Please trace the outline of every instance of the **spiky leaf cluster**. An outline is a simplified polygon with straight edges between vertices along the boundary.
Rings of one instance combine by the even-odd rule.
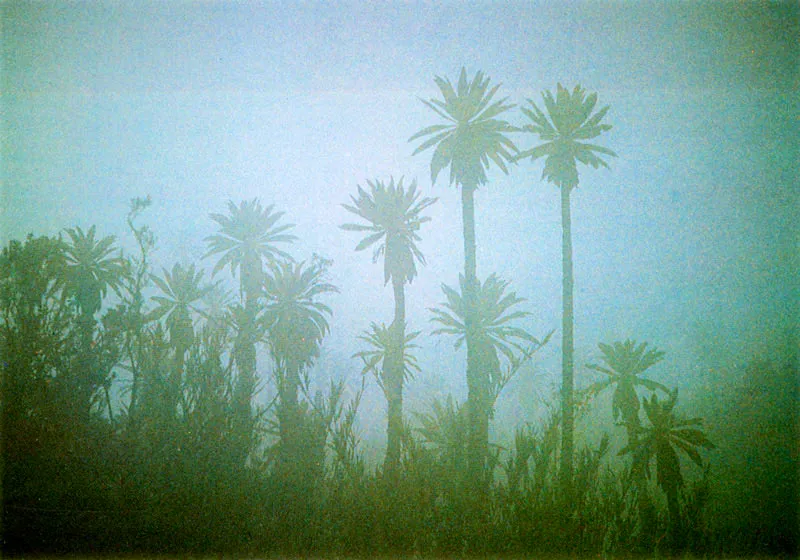
[[[507,163],[518,150],[506,134],[516,130],[511,124],[495,117],[514,107],[504,98],[498,101],[492,101],[500,86],[489,87],[490,79],[477,71],[472,81],[468,80],[465,68],[462,68],[456,89],[447,78],[436,77],[435,80],[443,99],[420,100],[428,107],[448,122],[427,127],[412,136],[408,142],[427,137],[414,151],[415,155],[435,145],[435,149],[431,162],[431,176],[434,183],[441,170],[450,166],[450,184],[456,184],[473,189],[487,182],[486,171],[493,161],[503,172],[508,173]]]
[[[666,401],[661,402],[656,394],[644,399],[643,407],[651,426],[639,428],[640,436],[636,442],[621,449],[620,454],[632,453],[635,462],[641,463],[648,477],[650,476],[650,458],[656,457],[657,484],[668,494],[677,491],[684,483],[677,451],[682,451],[697,465],[702,467],[703,461],[697,448],[714,449],[715,445],[710,441],[699,427],[703,422],[703,418],[683,419],[676,415],[673,410],[677,401],[678,392],[675,388]]]
[[[512,326],[511,322],[531,315],[526,311],[513,311],[514,306],[525,301],[513,292],[506,293],[509,283],[492,273],[483,284],[478,283],[474,293],[473,306],[469,306],[469,298],[465,298],[466,282],[464,276],[460,275],[460,293],[447,285],[441,285],[447,299],[440,308],[430,309],[434,316],[431,320],[443,325],[432,334],[448,334],[456,336],[455,348],[459,348],[467,338],[467,318],[472,317],[469,322],[474,330],[474,340],[483,341],[504,354],[509,361],[515,360],[515,352],[525,353],[525,343],[540,345],[539,341],[522,328]]]
[[[63,253],[66,261],[64,288],[64,294],[73,300],[83,314],[92,315],[99,310],[109,287],[116,291],[120,285],[127,271],[125,260],[120,256],[112,256],[115,250],[114,244],[115,236],[107,236],[101,239],[95,239],[96,227],[92,225],[86,233],[79,227],[65,230],[70,239],[63,244]]]
[[[544,143],[531,149],[522,152],[515,156],[515,161],[529,157],[534,160],[545,156],[545,164],[542,177],[560,188],[572,189],[579,184],[577,162],[597,168],[601,166],[608,167],[607,163],[598,155],[617,156],[612,150],[599,145],[585,142],[610,129],[611,125],[600,123],[610,107],[604,107],[592,115],[597,101],[597,93],[586,94],[586,90],[577,85],[571,93],[559,83],[555,98],[549,90],[542,93],[546,113],[539,108],[534,101],[528,99],[529,107],[521,107],[522,112],[531,122],[523,127],[524,131],[537,134]]]
[[[665,385],[639,376],[654,365],[662,361],[665,353],[656,349],[647,349],[647,342],[639,343],[629,339],[623,342],[617,341],[610,345],[603,343],[598,344],[602,354],[602,360],[606,365],[588,364],[589,368],[605,374],[608,378],[589,386],[587,392],[596,394],[611,386],[615,387],[612,399],[612,411],[615,422],[621,418],[628,425],[638,425],[640,402],[636,387],[643,387],[651,391],[661,390],[665,393],[670,392]]]
[[[329,330],[327,319],[333,311],[325,304],[316,299],[323,293],[339,292],[336,287],[324,281],[324,267],[289,261],[279,261],[271,264],[264,280],[264,290],[267,301],[263,317],[264,324],[269,332],[269,341],[274,355],[277,359],[301,366],[306,365],[319,354],[319,346],[322,339]]]
[[[191,316],[191,312],[202,313],[196,304],[213,289],[213,285],[203,285],[203,270],[196,270],[194,263],[185,268],[177,262],[173,267],[171,272],[166,269],[162,269],[163,278],[151,274],[152,280],[164,295],[156,295],[152,297],[158,306],[149,314],[149,318],[157,320],[165,317],[165,323],[170,335],[170,340],[173,345],[186,347],[190,345],[194,338],[193,322]]]
[[[270,262],[279,258],[290,259],[289,255],[278,248],[276,244],[293,242],[297,237],[286,232],[295,226],[291,224],[276,225],[285,212],[274,212],[274,204],[263,208],[257,198],[250,201],[242,201],[238,206],[231,201],[228,202],[228,214],[211,213],[210,217],[221,227],[219,233],[205,238],[209,248],[204,257],[221,254],[220,258],[213,270],[213,276],[229,265],[234,278],[238,269],[241,274],[241,291],[245,294],[254,295],[258,290],[263,261]]]
[[[369,192],[358,186],[358,197],[351,197],[352,204],[343,204],[344,208],[365,220],[369,224],[344,224],[340,228],[350,231],[369,232],[356,246],[356,252],[377,244],[373,254],[373,263],[384,255],[384,283],[393,278],[402,283],[410,283],[416,275],[416,262],[425,264],[424,256],[417,247],[417,243],[420,239],[418,232],[422,224],[431,221],[429,217],[420,216],[423,210],[436,202],[436,198],[420,198],[421,194],[417,190],[416,181],[412,181],[406,190],[402,178],[396,183],[392,177],[388,184],[379,180],[367,181]]]
[[[448,395],[445,401],[441,402],[437,399],[433,400],[430,413],[414,413],[421,426],[416,430],[425,442],[435,447],[451,468],[462,468],[465,462],[465,453],[468,436],[468,425],[466,417],[466,408],[461,406],[453,400],[452,396]]]
[[[401,352],[402,358],[404,380],[412,378],[415,372],[421,371],[416,358],[411,351],[419,346],[412,342],[419,336],[420,331],[405,333],[402,348],[395,348],[397,337],[392,326],[387,327],[384,323],[379,324],[372,322],[369,329],[357,338],[369,344],[370,349],[357,352],[353,357],[362,359],[364,365],[362,375],[371,372],[375,375],[381,387],[385,391],[384,369],[386,361],[393,352]]]

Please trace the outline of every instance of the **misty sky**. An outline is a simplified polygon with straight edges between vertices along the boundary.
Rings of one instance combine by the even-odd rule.
[[[615,127],[598,141],[618,152],[609,170],[581,170],[581,183],[572,200],[576,293],[576,364],[595,360],[597,342],[631,337],[646,340],[669,353],[652,377],[686,387],[718,360],[745,358],[797,321],[798,235],[796,221],[798,166],[798,10],[794,2],[615,2],[518,2],[259,3],[246,2],[88,3],[3,2],[3,143],[0,242],[33,233],[55,235],[65,227],[98,225],[99,234],[114,234],[127,250],[134,247],[124,219],[131,197],[151,195],[155,204],[143,217],[158,237],[157,267],[199,261],[205,251],[204,237],[215,231],[208,213],[225,211],[227,201],[256,198],[285,212],[300,240],[291,251],[301,261],[316,252],[334,260],[330,278],[342,291],[328,299],[336,314],[317,369],[358,382],[360,366],[351,356],[359,347],[354,337],[372,321],[392,321],[391,289],[382,287],[382,266],[371,264],[371,252],[352,252],[360,237],[337,227],[351,218],[341,206],[367,179],[416,178],[424,195],[440,197],[421,235],[428,263],[407,293],[410,328],[432,331],[427,309],[443,300],[440,283],[455,285],[463,263],[459,192],[448,185],[446,172],[431,186],[429,152],[413,157],[409,137],[438,118],[418,100],[436,96],[435,74],[456,79],[461,67],[486,72],[512,102],[541,101],[541,90],[580,83],[611,107],[606,120]],[[560,327],[560,220],[558,191],[540,180],[542,163],[522,162],[507,176],[493,169],[489,184],[475,195],[479,277],[495,272],[509,280],[533,314],[525,325],[535,336]],[[408,389],[416,400],[449,393],[465,396],[464,355],[452,349],[452,340],[425,337],[419,357],[424,370]],[[559,370],[559,332],[536,360],[536,370],[505,393],[498,416],[511,410],[531,411],[537,394],[549,394]],[[366,406],[383,407],[373,380]],[[513,139],[524,150],[536,139],[519,133]],[[523,117],[516,109],[507,119],[521,126]],[[578,383],[592,378],[581,367]]]

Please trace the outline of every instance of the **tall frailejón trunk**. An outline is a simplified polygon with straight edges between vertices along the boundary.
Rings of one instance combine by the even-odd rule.
[[[481,366],[481,358],[475,328],[476,295],[478,282],[477,277],[474,205],[474,186],[462,185],[462,203],[465,269],[464,273],[465,283],[463,296],[467,306],[465,317],[467,355],[468,415],[468,431],[467,468],[472,492],[477,496],[481,494],[485,485],[485,464],[488,447],[488,416],[485,402],[488,391],[488,379],[486,373]]]
[[[252,434],[252,422],[250,404],[254,387],[254,375],[256,364],[255,346],[253,342],[252,324],[244,324],[234,344],[234,359],[238,371],[238,375],[234,389],[233,401],[234,407],[232,418],[233,440],[232,463],[238,467],[244,467],[250,446]]]
[[[304,445],[301,435],[300,424],[301,420],[298,403],[298,393],[299,365],[292,360],[278,360],[279,374],[279,409],[278,413],[280,444],[279,468],[282,476],[290,478],[294,475],[302,474],[302,468],[299,447]],[[297,485],[299,477],[295,476],[291,482]]]
[[[246,321],[238,338],[235,358],[238,371],[238,375],[234,393],[234,428],[236,441],[234,455],[235,464],[243,466],[251,445],[253,423],[251,403],[256,383],[256,358],[255,337],[256,327],[255,322],[258,294],[260,290],[260,280],[262,273],[260,260],[252,260],[242,265],[241,274],[241,288],[244,299]]]
[[[241,399],[236,403],[240,414],[249,418],[251,414],[251,399],[256,382],[255,378],[256,366],[255,336],[256,330],[255,320],[257,312],[258,298],[261,287],[262,268],[260,260],[254,260],[242,267],[242,289],[245,301],[246,321],[244,327],[246,334],[242,343],[249,346],[245,351],[247,358],[243,363],[244,367],[240,367],[237,391]]]
[[[176,344],[173,365],[173,370],[169,376],[167,401],[169,418],[174,418],[177,412],[178,406],[181,402],[181,392],[182,388],[183,374],[185,367],[185,358],[188,347],[185,343],[181,342]]]
[[[93,392],[98,383],[97,379],[96,362],[93,350],[95,322],[93,313],[82,307],[78,322],[80,337],[80,348],[78,359],[77,369],[73,372],[74,394],[72,401],[75,416],[85,421],[89,416],[91,409]]]
[[[683,529],[678,494],[678,485],[674,484],[665,489],[667,500],[669,515],[669,544],[672,551],[676,552],[681,549],[683,542]]]
[[[634,489],[636,493],[636,500],[639,517],[639,546],[642,551],[650,551],[655,530],[657,518],[655,508],[650,498],[645,470],[644,462],[635,457],[632,463],[632,480]],[[637,449],[639,440],[638,436],[639,422],[638,413],[634,414],[629,414],[625,421],[627,432],[627,446],[631,449]],[[639,450],[634,453],[641,453]]]
[[[404,283],[401,279],[393,277],[392,281],[395,301],[394,320],[391,328],[392,336],[392,344],[386,357],[384,366],[385,370],[384,381],[388,406],[387,449],[384,467],[384,471],[392,477],[397,471],[400,459],[403,424],[403,401],[404,359],[403,350],[405,335],[405,300]]]
[[[560,466],[560,480],[561,490],[570,508],[573,501],[572,490],[574,438],[574,351],[573,324],[573,273],[570,204],[570,194],[572,187],[568,185],[561,186],[562,241],[562,375],[561,398],[562,444]]]
[[[278,491],[282,509],[279,525],[283,527],[283,540],[291,548],[299,547],[303,541],[302,528],[307,526],[314,494],[311,490],[314,483],[315,470],[310,463],[313,458],[313,442],[307,437],[308,419],[301,414],[298,398],[298,383],[301,366],[295,359],[277,357],[276,362],[278,381],[278,396],[279,400],[277,414],[280,440],[276,465],[276,474],[280,484]]]
[[[476,247],[475,226],[474,197],[474,191],[476,190],[474,186],[463,185],[461,190],[462,194],[462,210],[464,246],[464,256],[465,262],[464,275],[469,285],[474,286],[477,281]]]

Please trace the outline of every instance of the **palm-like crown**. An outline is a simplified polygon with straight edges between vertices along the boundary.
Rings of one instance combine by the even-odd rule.
[[[264,287],[267,300],[263,319],[269,332],[269,340],[276,358],[290,361],[295,364],[305,365],[318,355],[321,341],[330,328],[326,318],[332,314],[331,308],[316,299],[321,294],[339,291],[336,287],[324,281],[325,267],[314,263],[308,265],[291,261],[279,261],[269,265],[269,273],[265,276]]]
[[[508,172],[506,163],[512,159],[512,152],[517,153],[517,148],[505,134],[516,130],[511,124],[496,117],[514,106],[506,103],[507,98],[491,102],[499,88],[499,84],[489,89],[490,79],[478,71],[470,82],[467,78],[466,70],[462,68],[456,90],[448,79],[436,76],[435,81],[444,99],[420,100],[427,106],[448,122],[424,128],[409,138],[410,142],[423,137],[429,137],[415,149],[414,155],[436,145],[431,162],[431,176],[434,183],[440,171],[450,165],[450,183],[473,188],[486,183],[486,173],[491,161],[506,173]]]
[[[109,287],[116,291],[127,272],[126,262],[121,256],[113,257],[115,236],[109,236],[95,240],[95,227],[93,224],[85,234],[80,227],[65,230],[70,239],[62,245],[66,263],[64,289],[66,297],[72,297],[83,313],[93,314],[99,310]]]
[[[474,307],[469,308],[468,299],[464,297],[466,282],[464,276],[460,274],[461,293],[446,285],[441,286],[448,300],[439,308],[429,309],[435,315],[431,320],[442,325],[431,334],[451,334],[456,336],[456,349],[467,339],[467,317],[471,315],[471,324],[475,332],[475,339],[488,342],[493,347],[501,352],[511,361],[515,360],[515,350],[524,353],[528,352],[522,343],[528,343],[540,346],[541,342],[523,329],[509,323],[531,315],[526,311],[510,311],[514,306],[525,301],[513,292],[505,293],[509,283],[501,279],[495,274],[491,274],[483,284],[478,283],[474,296]]]
[[[621,416],[625,423],[634,426],[639,424],[638,417],[640,403],[636,388],[640,386],[652,391],[660,390],[666,393],[670,392],[665,385],[639,376],[647,370],[663,360],[664,352],[656,349],[647,349],[647,342],[639,344],[635,341],[629,339],[624,342],[617,341],[610,345],[602,343],[598,345],[602,353],[602,360],[606,365],[588,364],[589,368],[607,375],[608,378],[593,384],[585,391],[590,394],[596,394],[614,384],[615,388],[612,400],[612,410],[615,422]]]
[[[425,259],[416,244],[420,239],[418,232],[423,223],[430,221],[430,218],[421,216],[423,210],[436,202],[436,198],[420,198],[421,194],[417,190],[416,181],[412,181],[407,190],[403,184],[402,177],[396,184],[391,177],[388,185],[381,181],[368,181],[369,193],[358,185],[358,197],[351,197],[352,205],[343,204],[344,208],[367,221],[370,225],[356,224],[345,224],[340,227],[344,230],[370,232],[367,236],[357,244],[356,252],[377,244],[373,254],[373,263],[384,255],[384,274],[385,284],[393,277],[402,283],[411,282],[416,275],[416,261],[425,265]]]
[[[291,224],[276,225],[285,212],[274,212],[274,204],[263,208],[257,198],[250,201],[242,201],[238,207],[230,200],[228,204],[228,214],[211,213],[210,217],[220,225],[220,232],[206,238],[209,248],[204,257],[218,254],[222,255],[213,270],[213,276],[229,265],[232,273],[235,277],[237,269],[241,269],[241,290],[245,293],[255,293],[260,283],[261,264],[263,260],[269,262],[279,257],[289,259],[289,255],[277,248],[276,244],[295,241],[296,237],[285,232],[295,226]]]
[[[193,263],[186,269],[177,262],[170,271],[163,269],[163,279],[151,274],[152,280],[164,295],[158,295],[151,297],[158,305],[148,316],[155,320],[164,317],[170,336],[171,343],[176,346],[188,346],[194,338],[194,333],[191,312],[201,313],[196,304],[213,289],[212,285],[202,285],[203,271],[198,271]]]
[[[571,93],[559,83],[555,99],[549,91],[542,92],[546,114],[532,100],[528,100],[530,107],[521,107],[522,112],[531,122],[523,127],[524,131],[538,134],[544,143],[529,150],[524,151],[515,156],[515,161],[529,157],[533,160],[545,156],[545,164],[542,177],[557,186],[570,189],[578,185],[577,161],[595,168],[601,166],[608,167],[607,163],[598,155],[617,156],[612,150],[598,145],[585,142],[598,136],[612,127],[607,124],[600,124],[609,107],[605,106],[592,116],[592,112],[597,102],[597,93],[592,93],[586,96],[586,90],[577,85]]]
[[[385,367],[380,367],[390,361],[392,353],[397,352],[402,356],[403,370],[403,379],[407,380],[420,370],[417,360],[411,351],[419,346],[412,342],[419,336],[420,331],[405,333],[402,348],[397,348],[396,335],[392,325],[388,327],[384,324],[379,324],[372,322],[369,329],[357,338],[369,344],[370,349],[358,352],[352,357],[360,358],[364,364],[362,375],[371,372],[375,375],[380,387],[386,392],[384,376]]]
[[[697,465],[702,467],[702,460],[698,448],[714,449],[715,445],[709,440],[699,427],[703,422],[703,418],[683,419],[676,415],[673,410],[677,400],[678,392],[675,388],[665,402],[660,402],[656,394],[644,399],[643,406],[650,424],[648,428],[640,428],[642,435],[637,442],[622,449],[619,454],[633,453],[635,461],[643,463],[646,474],[650,477],[650,459],[655,455],[657,472],[657,483],[667,493],[677,490],[684,483],[677,450],[681,450]]]

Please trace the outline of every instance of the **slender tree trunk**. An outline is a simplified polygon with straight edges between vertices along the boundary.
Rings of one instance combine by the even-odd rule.
[[[140,379],[140,367],[143,360],[142,352],[144,331],[144,321],[142,311],[142,302],[141,285],[147,265],[146,254],[138,233],[136,237],[143,254],[142,264],[137,273],[133,298],[132,308],[130,312],[133,319],[133,330],[129,332],[125,347],[131,367],[132,377],[131,393],[128,408],[128,424],[130,429],[135,432],[138,427],[138,410]],[[129,218],[128,223],[132,230],[136,232]]]
[[[275,357],[279,399],[277,414],[280,441],[275,471],[280,484],[278,495],[282,507],[280,525],[282,533],[282,540],[292,548],[300,547],[305,537],[304,528],[308,527],[308,522],[314,495],[311,489],[313,485],[314,469],[312,464],[314,442],[309,439],[309,419],[301,415],[298,399],[298,383],[301,365],[291,360]]]
[[[573,366],[574,354],[573,321],[573,273],[570,204],[570,197],[571,187],[567,185],[561,185],[562,242],[562,376],[561,399],[562,433],[562,448],[560,466],[560,479],[561,489],[571,512],[573,500],[572,478],[573,473],[574,435],[574,370]]]
[[[242,332],[238,333],[237,340],[234,345],[234,358],[238,372],[236,383],[234,389],[232,425],[233,433],[233,442],[232,463],[238,467],[244,467],[249,450],[252,434],[252,426],[251,401],[255,386],[256,352],[253,340],[253,328],[252,321],[248,320],[246,324],[242,326]]]
[[[474,186],[462,185],[462,207],[464,236],[465,282],[463,297],[466,303],[465,323],[467,354],[467,382],[468,388],[467,411],[468,418],[467,447],[466,491],[467,515],[464,529],[468,538],[468,550],[473,553],[478,553],[485,544],[486,516],[488,512],[486,495],[488,490],[489,474],[486,467],[486,462],[488,451],[488,433],[489,409],[487,405],[487,396],[489,392],[489,373],[484,366],[486,361],[475,330],[476,297],[478,285],[477,273],[474,207]]]
[[[465,317],[467,356],[468,412],[468,470],[471,481],[479,487],[485,458],[483,452],[481,423],[482,407],[480,402],[481,388],[481,374],[474,329],[474,305],[477,280],[475,225],[474,210],[474,186],[462,185],[462,210],[465,264],[464,269],[465,286],[463,295],[467,306]]]
[[[681,548],[683,539],[682,522],[680,514],[680,509],[678,497],[678,487],[672,487],[665,490],[668,504],[669,516],[669,544],[673,552],[677,551]]]
[[[392,477],[396,472],[400,461],[403,421],[403,398],[404,364],[403,346],[405,335],[405,299],[404,284],[401,280],[393,278],[393,286],[395,303],[394,320],[391,328],[393,341],[393,345],[384,364],[385,372],[384,380],[388,406],[387,449],[384,467],[384,471]]]
[[[474,206],[474,195],[475,187],[472,186],[462,185],[462,202],[464,249],[464,254],[465,264],[464,273],[466,280],[473,283],[477,281],[476,248],[475,223]]]
[[[130,347],[133,343],[130,339],[127,344],[128,358],[131,364],[132,376],[130,399],[128,406],[128,428],[135,431],[138,423],[138,405],[139,397],[140,375],[139,366],[141,362],[141,353],[138,349],[141,345],[141,330],[136,335],[137,352]]]
[[[641,552],[650,551],[655,528],[656,516],[655,509],[650,499],[646,475],[643,462],[634,457],[632,463],[632,481],[636,496],[640,524],[638,542]],[[639,425],[638,415],[634,417],[626,419],[627,440],[628,448],[637,449],[638,441],[637,429]]]
[[[300,446],[304,446],[301,436],[301,421],[298,403],[298,393],[299,365],[293,363],[289,360],[278,360],[278,386],[280,406],[278,413],[280,444],[279,466],[280,474],[295,483],[299,481],[304,466],[300,464]]]
[[[234,464],[244,467],[251,441],[253,424],[251,403],[256,383],[256,358],[255,335],[256,327],[255,323],[256,309],[262,272],[260,259],[246,261],[242,266],[240,290],[244,301],[246,320],[246,324],[242,326],[244,332],[239,334],[240,339],[237,358],[238,376],[235,389],[234,410],[234,441]]]
[[[188,349],[185,345],[180,344],[176,346],[173,366],[173,370],[170,375],[168,383],[168,389],[169,393],[167,399],[169,408],[168,413],[169,418],[174,418],[176,414],[177,408],[181,400],[181,392],[183,373],[185,366],[185,356]]]
[[[78,371],[73,373],[74,385],[75,392],[73,410],[77,417],[85,421],[90,416],[92,401],[92,396],[94,392],[96,372],[95,370],[96,364],[93,353],[93,347],[95,321],[93,313],[81,309],[81,313],[78,319],[80,334],[80,349],[78,365]]]

